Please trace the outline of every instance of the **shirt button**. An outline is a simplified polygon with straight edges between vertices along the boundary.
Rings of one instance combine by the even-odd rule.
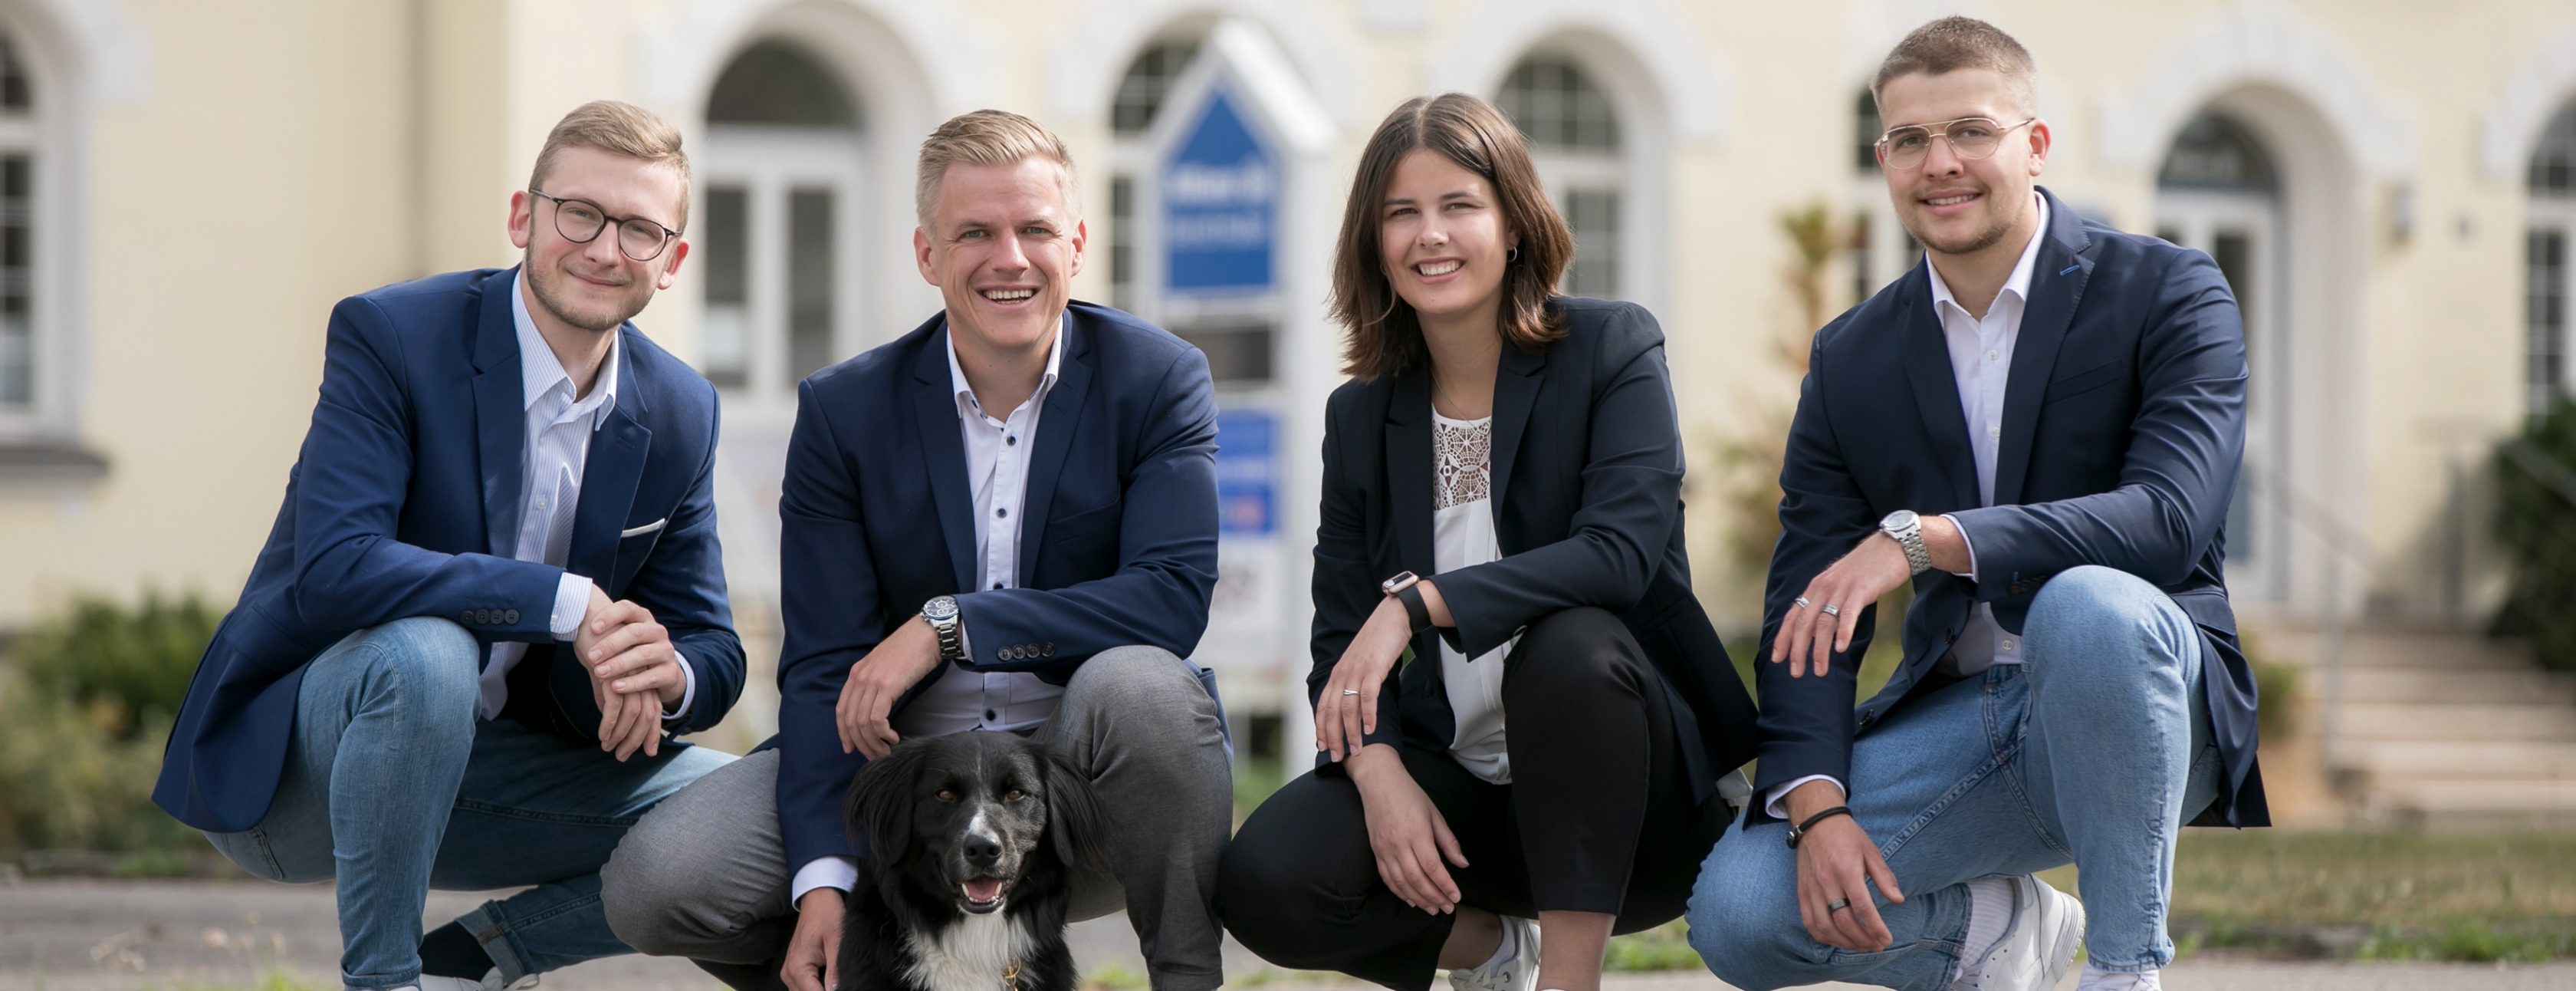
[[[997,517],[1007,517],[1008,513],[1007,508],[997,507],[995,511]]]
[[[1003,587],[1003,583],[997,581],[992,584],[991,588],[994,590],[1001,590]]]
[[[997,712],[993,710],[985,710],[984,717],[986,721],[995,721],[999,718]]]
[[[541,511],[546,508],[546,502],[542,497],[534,501],[534,508]]]
[[[1006,445],[1016,445],[1016,436],[1014,435],[1006,437]]]
[[[1999,425],[1989,426],[1989,433],[1990,437],[2000,437],[2000,429]]]
[[[2012,651],[2016,649],[2016,641],[2008,638],[2000,641],[2000,649],[2004,651]]]
[[[1999,360],[1999,351],[1995,350],[1990,350],[1985,353],[1986,360],[1991,361]]]

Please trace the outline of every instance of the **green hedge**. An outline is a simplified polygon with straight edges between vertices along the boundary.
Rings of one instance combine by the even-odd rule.
[[[2546,415],[2531,421],[2519,435],[2499,446],[2493,460],[2499,496],[2495,535],[2511,561],[2512,579],[2508,594],[2491,627],[2495,634],[2529,639],[2543,667],[2576,672],[2576,507],[2558,487],[2509,454],[2511,445],[2528,445],[2526,450],[2557,466],[2541,473],[2564,476],[2576,473],[2576,420],[2576,404],[2562,400]]]
[[[164,739],[197,662],[219,619],[217,611],[192,594],[172,600],[153,593],[131,609],[100,597],[80,596],[62,616],[42,623],[13,644],[0,683],[0,853],[61,847],[119,853],[203,848],[203,840],[149,803],[149,793],[160,766]]]

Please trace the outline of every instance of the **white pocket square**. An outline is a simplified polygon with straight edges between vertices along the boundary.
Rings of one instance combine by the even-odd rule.
[[[654,532],[663,528],[669,522],[666,517],[641,526],[621,531],[619,535],[620,540]]]

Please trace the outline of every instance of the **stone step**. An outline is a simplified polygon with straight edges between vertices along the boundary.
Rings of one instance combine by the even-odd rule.
[[[2528,781],[2503,782],[2482,780],[2396,779],[2383,782],[2374,792],[2387,808],[2403,816],[2422,819],[2429,824],[2473,824],[2503,822],[2576,822],[2576,780]]]
[[[2576,715],[2576,678],[2539,670],[2526,665],[2518,668],[2474,667],[2446,670],[2423,667],[2363,667],[2343,671],[2343,698],[2349,703],[2523,704],[2550,701],[2568,704]],[[2319,673],[2302,686],[2311,698],[2322,699],[2327,688],[2323,675]]]
[[[2346,742],[2430,740],[2482,741],[2576,741],[2576,707],[2563,702],[2546,700],[2528,704],[2346,703],[2340,729]]]
[[[2406,778],[2445,778],[2488,780],[2525,780],[2576,779],[2576,741],[2498,741],[2417,740],[2400,742],[2378,741],[2346,743],[2336,765],[2368,774],[2373,782]]]
[[[2341,643],[2341,662],[2346,670],[2382,668],[2452,670],[2538,670],[2524,644],[2508,640],[2500,641],[2472,632],[2436,633],[2357,630],[2348,632]],[[2273,632],[2255,632],[2249,641],[2259,657],[2309,668],[2322,664],[2326,638],[2314,632]]]

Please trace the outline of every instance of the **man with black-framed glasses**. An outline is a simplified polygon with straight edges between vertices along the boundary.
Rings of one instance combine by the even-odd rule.
[[[2237,643],[2223,575],[2224,522],[2240,466],[2247,378],[2241,318],[2231,290],[2209,256],[2082,218],[2037,183],[2054,137],[2036,111],[2030,53],[1991,24],[1954,16],[1917,28],[1888,55],[1872,88],[1887,129],[1876,150],[1898,219],[1925,248],[1925,263],[1816,333],[1783,464],[1780,538],[1769,571],[1759,672],[1762,737],[1755,805],[1705,860],[1688,914],[1693,944],[1719,978],[1751,990],[1840,980],[1909,989],[2053,989],[2085,944],[2084,991],[2153,988],[2174,952],[2166,927],[2178,826],[2269,824],[2256,753],[2254,681]],[[1901,662],[1878,695],[1854,709],[1857,669],[1873,635],[1873,602],[1911,581]],[[2082,903],[2034,876],[2070,862],[2081,870]]]
[[[154,800],[251,873],[280,882],[336,881],[346,988],[448,991],[532,985],[538,972],[627,951],[603,917],[598,872],[629,827],[663,798],[732,758],[664,739],[715,725],[740,694],[745,662],[728,609],[709,480],[718,425],[713,386],[627,322],[674,279],[684,258],[689,169],[676,129],[634,106],[600,100],[572,111],[550,132],[527,189],[512,195],[508,229],[522,265],[440,275],[348,297],[331,312],[318,402],[273,529],[242,594],[205,653],[172,733]],[[427,890],[524,889],[421,936]]]

